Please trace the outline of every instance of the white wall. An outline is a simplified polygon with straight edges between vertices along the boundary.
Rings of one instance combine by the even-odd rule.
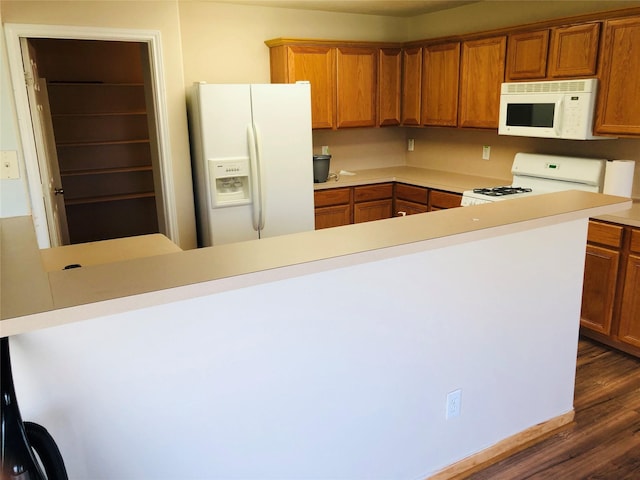
[[[74,1],[62,2],[1,0],[3,23],[59,25],[114,28],[123,29],[153,30],[161,32],[165,94],[167,103],[170,159],[171,168],[168,174],[173,180],[180,247],[191,248],[196,246],[196,236],[189,147],[184,90],[184,82],[178,6],[176,1],[137,1],[115,2],[102,0],[90,1]]]
[[[486,239],[427,251],[416,245],[387,248],[378,260],[170,304],[51,328],[10,338],[15,384],[23,419],[41,423],[53,434],[64,456],[71,479],[191,479],[273,478],[418,479],[521,431],[572,410],[586,226],[586,219]],[[446,393],[462,388],[461,416],[445,421]],[[505,271],[508,278],[487,280],[483,273]]]
[[[0,217],[4,218],[17,216],[30,215],[30,209],[22,149],[19,139],[15,108],[6,52],[6,44],[4,38],[4,31],[0,27],[0,126],[0,151],[15,151],[19,161],[20,178],[0,180]]]

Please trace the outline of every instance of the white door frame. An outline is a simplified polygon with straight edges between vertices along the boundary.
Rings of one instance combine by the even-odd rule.
[[[32,214],[37,240],[40,248],[50,248],[49,232],[42,185],[30,110],[25,82],[20,42],[20,38],[45,38],[139,42],[148,43],[153,90],[153,97],[158,135],[159,165],[166,230],[165,234],[175,243],[179,244],[179,237],[171,161],[167,106],[165,91],[161,37],[160,32],[153,30],[120,29],[110,28],[25,24],[14,24],[8,23],[4,25],[7,51],[18,120],[18,124],[23,150]]]

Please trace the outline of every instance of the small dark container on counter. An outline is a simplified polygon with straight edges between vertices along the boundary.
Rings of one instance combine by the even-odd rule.
[[[313,155],[313,165],[314,183],[323,183],[327,181],[329,173],[331,155]]]

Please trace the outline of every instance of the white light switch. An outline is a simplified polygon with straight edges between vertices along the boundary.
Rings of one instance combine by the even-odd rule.
[[[17,151],[0,151],[0,179],[19,179],[19,171],[17,155]]]

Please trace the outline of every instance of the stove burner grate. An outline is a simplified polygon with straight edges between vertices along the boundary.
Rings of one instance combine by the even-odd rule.
[[[531,188],[527,188],[508,186],[500,186],[502,187],[486,188],[479,188],[473,189],[473,192],[476,193],[494,197],[525,193],[529,193],[533,190]]]

